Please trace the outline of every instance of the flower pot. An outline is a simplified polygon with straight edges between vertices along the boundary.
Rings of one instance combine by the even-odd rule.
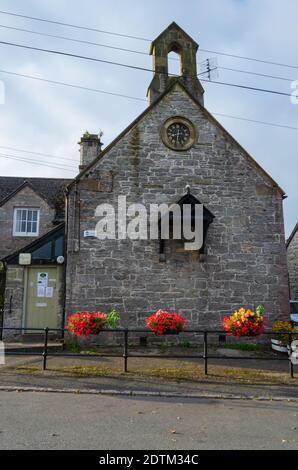
[[[169,330],[165,332],[164,331],[164,335],[179,335],[180,331],[174,330]]]
[[[92,347],[90,346],[97,345],[99,342],[99,333],[95,334],[85,335],[77,336],[76,339],[77,345],[81,348]]]
[[[288,353],[288,346],[283,343],[282,342],[282,341],[275,339],[271,339],[271,343],[272,349],[279,352]]]
[[[175,312],[170,312],[159,310],[146,319],[146,327],[152,331],[156,334],[160,332],[163,332],[157,336],[172,335],[178,335],[182,331],[183,331],[188,321],[180,315]]]
[[[168,330],[166,331],[161,335],[160,335],[156,332],[155,331],[155,335],[159,336],[174,335],[179,335],[180,331],[172,330]]]

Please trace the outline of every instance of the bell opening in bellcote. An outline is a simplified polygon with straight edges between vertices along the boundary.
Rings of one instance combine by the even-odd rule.
[[[166,91],[168,86],[175,80],[180,81],[201,105],[204,105],[203,95],[204,90],[197,76],[197,65],[196,54],[199,46],[193,39],[174,22],[152,42],[150,50],[150,55],[152,55],[154,76],[148,89],[147,95],[149,100],[150,105],[162,94]],[[180,60],[172,61],[173,54]]]
[[[179,53],[172,51],[168,53],[168,73],[169,77],[180,77],[182,74],[182,72],[181,57]]]

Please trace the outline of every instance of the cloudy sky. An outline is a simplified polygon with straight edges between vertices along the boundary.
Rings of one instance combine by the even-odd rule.
[[[209,58],[217,58],[218,76],[214,80],[291,93],[291,81],[298,79],[297,38],[298,3],[291,0],[165,0],[87,0],[83,2],[76,0],[1,0],[0,5],[0,40],[37,47],[50,49],[148,68],[151,68],[151,58],[148,54],[150,41],[174,20],[199,43],[201,48],[214,52],[198,51],[198,61],[202,62]],[[95,132],[102,130],[105,146],[146,107],[145,97],[152,73],[117,66],[29,50],[1,44],[0,95],[5,90],[5,103],[0,105],[0,175],[27,176],[70,177],[75,176],[79,158],[77,142],[84,131]],[[298,220],[297,155],[298,130],[287,129],[216,116],[226,128],[254,157],[285,191],[288,196],[284,203],[287,236]],[[204,83],[206,107],[213,113],[221,113],[298,128],[298,105],[292,104],[289,97],[225,86],[213,83]],[[3,71],[27,75],[125,95],[141,99],[136,100],[43,82],[8,74]],[[3,11],[52,20],[140,38],[136,39],[32,20],[4,14]],[[6,26],[97,43],[93,45],[45,36],[8,28]],[[276,65],[218,55],[218,51],[283,64]],[[225,70],[221,67],[269,75],[279,79]],[[115,50],[110,46],[134,50],[145,54]],[[171,60],[171,71],[175,73],[176,62]],[[15,149],[20,149],[36,153],[25,153]]]

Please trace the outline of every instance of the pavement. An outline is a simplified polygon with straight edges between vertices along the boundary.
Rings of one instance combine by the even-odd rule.
[[[0,391],[0,411],[1,415],[0,434],[0,449],[87,449],[152,450],[164,450],[245,449],[298,449],[298,404],[289,402],[250,401],[187,398],[116,396],[29,392],[25,393]]]
[[[7,356],[5,365],[0,366],[0,449],[42,449],[149,450],[262,449],[298,449],[298,371],[296,366],[294,379],[289,378],[287,361],[249,359],[250,354],[242,354],[241,361],[234,359],[209,360],[208,377],[203,374],[203,359],[141,357],[128,359],[128,373],[123,373],[123,359],[106,357],[48,357],[46,372],[41,370],[42,357],[33,355],[21,356]],[[186,380],[170,378],[173,371],[196,372]],[[158,376],[159,372],[169,376]]]
[[[269,400],[287,400],[298,401],[298,377],[290,379],[288,375],[288,362],[241,360],[241,365],[244,376],[246,372],[253,373],[255,367],[261,369],[262,373],[269,374],[255,380],[249,377],[244,380],[237,378],[237,371],[232,375],[223,375],[223,370],[233,372],[233,368],[239,367],[239,361],[228,360],[210,361],[208,377],[204,377],[202,360],[198,361],[178,359],[129,358],[129,370],[126,374],[122,372],[123,362],[121,358],[70,358],[52,357],[48,358],[47,371],[41,371],[42,358],[34,356],[8,356],[6,366],[0,366],[0,390],[19,390],[28,391],[33,390],[89,394],[135,395],[210,398],[250,399]],[[168,379],[158,376],[142,375],[150,365],[154,373],[163,370],[169,372],[179,370],[187,371],[190,366],[193,371],[194,364],[199,373],[198,377],[192,377],[188,380],[180,379]],[[78,368],[105,368],[109,371],[115,369],[115,373],[104,373],[100,376],[91,373],[83,376],[65,372],[64,369]],[[280,378],[284,379],[280,382],[275,381]],[[256,373],[261,372],[256,368]],[[270,375],[274,377],[273,382]]]

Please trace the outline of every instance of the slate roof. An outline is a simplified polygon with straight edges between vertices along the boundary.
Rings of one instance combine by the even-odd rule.
[[[47,201],[50,206],[56,209],[56,219],[63,219],[64,209],[64,191],[67,185],[72,181],[71,179],[55,178],[41,178],[19,177],[0,176],[0,206],[2,205],[20,190],[27,185],[31,187],[40,197]]]

